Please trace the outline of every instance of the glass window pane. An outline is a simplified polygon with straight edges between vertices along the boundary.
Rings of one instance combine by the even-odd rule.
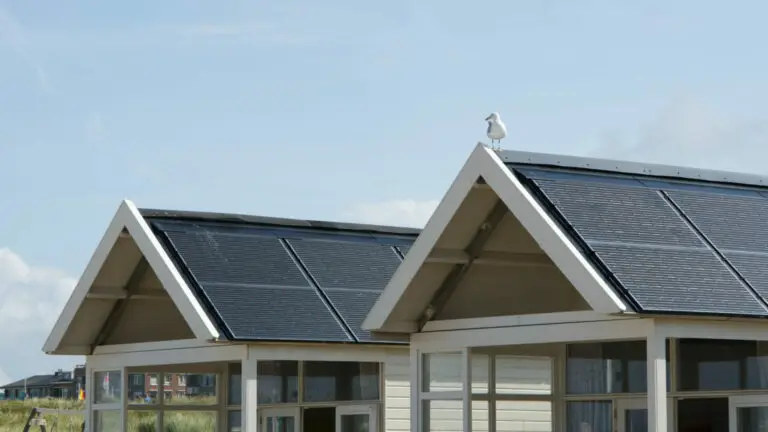
[[[309,402],[334,401],[375,401],[379,399],[379,389],[380,385],[379,364],[372,362],[304,362],[304,401]]]
[[[96,410],[93,415],[94,425],[93,432],[114,432],[122,429],[120,422],[120,410]]]
[[[472,432],[485,432],[489,431],[489,416],[488,412],[489,408],[489,403],[486,401],[472,400]]]
[[[100,371],[94,372],[94,391],[95,393],[94,402],[99,404],[114,403],[120,403],[121,399],[121,394],[122,380],[121,371]]]
[[[461,352],[445,352],[443,353],[433,353],[423,354],[422,361],[423,391],[428,392],[453,391],[462,391],[462,356]]]
[[[746,389],[768,389],[768,343],[762,342],[757,342],[757,351],[756,355],[749,356],[746,360]]]
[[[216,420],[216,411],[164,411],[164,426],[167,431],[214,431],[217,429]]]
[[[473,353],[471,357],[472,361],[472,392],[478,394],[487,394],[489,390],[489,382],[490,356],[485,354],[475,354]]]
[[[127,432],[156,432],[157,418],[157,412],[149,411],[127,411]]]
[[[496,401],[496,432],[552,432],[552,403],[548,401]]]
[[[522,357],[516,356],[496,355],[495,360],[496,394],[528,394],[547,395],[552,393],[552,360],[547,357]]]
[[[765,378],[760,378],[760,370],[765,371],[762,360],[757,360],[757,342],[751,341],[692,339],[683,339],[679,341],[678,355],[680,360],[678,371],[680,390],[728,390],[748,388],[765,388]]]
[[[228,405],[240,405],[242,400],[242,377],[241,372],[242,368],[241,363],[229,363],[228,382]]]
[[[464,430],[463,425],[463,409],[461,400],[426,400],[422,402],[424,407],[422,419],[424,431],[435,432],[459,432]]]
[[[737,431],[740,432],[764,431],[768,429],[768,407],[741,407],[737,409]]]
[[[217,403],[217,395],[216,391],[217,383],[217,375],[206,373],[199,374],[181,373],[174,373],[170,372],[164,374],[164,384],[163,389],[165,396],[164,404],[169,405],[212,405]]]
[[[156,384],[157,374],[153,373],[130,373],[128,376],[128,384],[126,390],[126,396],[128,403],[133,405],[142,404],[151,404],[158,403],[156,399],[151,396],[156,394],[157,389]]]
[[[257,363],[258,374],[257,397],[257,404],[289,403],[298,401],[298,361],[264,361]]]
[[[228,411],[228,432],[241,432],[241,411],[238,410]]]
[[[582,432],[589,431],[593,432],[604,431],[613,431],[613,422],[612,403],[609,401],[568,401],[566,407],[566,432]]]
[[[567,349],[566,372],[566,390],[568,394],[642,393],[646,391],[647,385],[646,362],[646,341],[635,341],[600,343],[582,343],[568,344]],[[667,342],[667,372],[669,372],[669,342]],[[667,373],[667,384],[669,387],[669,373]]]

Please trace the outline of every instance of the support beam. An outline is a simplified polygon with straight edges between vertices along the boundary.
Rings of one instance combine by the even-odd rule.
[[[424,312],[419,324],[419,328],[423,328],[426,323],[435,317],[438,316],[465,276],[475,259],[479,257],[486,243],[490,238],[497,227],[509,210],[504,201],[498,200],[467,247],[465,251],[468,257],[466,263],[455,265],[441,286],[437,291],[432,301]]]
[[[155,290],[151,291],[147,290],[135,291],[131,294],[124,288],[94,288],[87,294],[86,298],[91,299],[121,300],[129,298],[136,300],[171,300],[169,296],[163,291]]]
[[[647,338],[647,396],[648,418],[648,432],[667,432],[668,423],[667,418],[666,361],[666,338],[662,332],[660,332],[654,323],[650,328]]]
[[[471,348],[464,348],[462,351],[462,409],[463,413],[462,417],[463,423],[463,432],[472,432],[472,360],[471,356],[472,350]]]
[[[116,301],[110,313],[92,345],[90,354],[93,354],[95,347],[103,344],[113,332],[120,321],[133,292],[137,290],[149,267],[147,260],[142,256],[130,276],[125,288],[126,298],[122,299]]]
[[[257,383],[258,377],[257,358],[248,357],[242,361],[242,387],[241,428],[242,432],[259,432],[259,419],[257,405]]]
[[[493,251],[486,251],[473,258],[467,251],[462,250],[437,248],[432,251],[426,261],[427,263],[450,264],[456,264],[465,265],[470,263],[470,261],[477,265],[509,266],[516,267],[536,266],[537,267],[554,267],[554,265],[548,257],[542,253],[520,253]]]

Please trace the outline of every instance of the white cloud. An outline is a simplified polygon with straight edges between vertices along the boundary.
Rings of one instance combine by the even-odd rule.
[[[72,357],[48,356],[42,353],[42,345],[75,285],[75,279],[63,272],[54,268],[36,267],[27,263],[17,254],[7,248],[0,248],[0,350],[3,354],[0,358],[0,381],[15,380],[31,375],[49,373],[56,368],[71,369],[74,363],[81,362],[82,358]]]
[[[404,199],[379,202],[359,203],[353,206],[344,214],[345,218],[355,222],[384,225],[404,226],[413,227],[423,227],[431,216],[438,204],[440,200],[432,200],[420,201],[412,199]]]
[[[668,164],[743,172],[765,173],[768,169],[763,162],[766,155],[765,144],[768,140],[768,119],[753,119],[737,118],[701,101],[690,98],[681,98],[672,101],[656,116],[650,121],[629,132],[614,131],[592,152],[595,156],[637,161]]]

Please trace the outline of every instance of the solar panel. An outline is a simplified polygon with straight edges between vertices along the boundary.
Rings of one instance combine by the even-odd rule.
[[[700,313],[730,313],[742,315],[765,315],[766,311],[762,306],[737,278],[728,269],[713,252],[705,249],[689,249],[645,247],[601,244],[593,247],[598,256],[643,309],[649,311],[670,311]]]
[[[362,330],[361,326],[368,313],[372,308],[381,293],[376,291],[364,290],[342,289],[326,288],[324,291],[334,307],[344,319],[358,341],[363,342],[371,342],[373,341],[382,342],[386,341],[379,337],[375,339],[372,337],[370,332]]]
[[[702,247],[703,243],[695,234],[655,190],[643,187],[621,186],[590,181],[558,180],[536,179],[535,183],[551,202],[555,205],[574,228],[587,242],[600,241],[675,246]]]
[[[311,287],[300,288],[296,287],[274,287],[254,285],[247,286],[210,283],[203,283],[202,287],[208,295],[216,309],[229,328],[235,338],[241,339],[284,340],[338,342],[348,342],[353,341],[345,332],[332,313],[321,299],[317,290]]]
[[[716,247],[722,251],[730,250],[737,251],[768,252],[768,217],[768,199],[760,197],[750,197],[729,195],[722,193],[713,193],[678,191],[666,191],[668,195],[673,201],[709,240]]]
[[[196,279],[200,282],[286,286],[311,286],[279,240],[275,237],[257,235],[222,233],[211,230],[200,230],[198,231],[166,231],[167,235]]]
[[[410,245],[398,245],[397,248],[403,256],[404,257],[406,256],[409,251],[411,247]]]
[[[291,239],[287,240],[309,272],[321,288],[348,288],[380,291],[384,289],[392,275],[401,261],[390,246],[372,242],[334,241],[303,239]]]

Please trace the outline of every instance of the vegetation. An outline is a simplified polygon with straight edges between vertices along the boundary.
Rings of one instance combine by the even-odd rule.
[[[24,401],[5,400],[0,402],[0,432],[18,432],[22,430],[32,408],[36,407],[63,410],[73,410],[80,411],[84,409],[85,405],[84,401],[49,399],[29,399]],[[165,432],[206,432],[215,430],[216,413],[212,411],[173,411],[173,405],[166,405],[164,416]],[[44,414],[48,431],[63,432],[80,431],[84,419],[82,415],[59,414]],[[128,411],[128,432],[155,432],[157,413],[152,411]],[[174,405],[199,405],[215,403],[215,398],[177,398],[173,400]],[[119,412],[104,412],[101,418],[106,430],[120,430],[115,423],[119,421]]]

